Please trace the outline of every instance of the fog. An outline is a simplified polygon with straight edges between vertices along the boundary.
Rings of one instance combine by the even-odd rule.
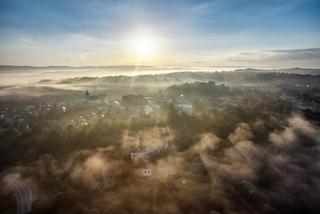
[[[13,66],[1,66],[0,69],[0,86],[22,84],[32,84],[37,83],[42,80],[61,80],[69,78],[82,77],[98,77],[117,76],[121,75],[130,76],[142,75],[163,74],[177,72],[197,72],[234,71],[238,69],[246,69],[246,67],[235,67],[231,66],[227,67],[218,67],[214,66],[210,67],[166,67],[140,66],[122,66],[88,67],[65,67],[61,66],[45,67]],[[258,69],[262,72],[268,71],[296,73],[303,73],[301,74],[310,73],[319,73],[319,69],[287,69],[273,70],[276,68],[265,68],[259,67]]]
[[[254,141],[252,129],[253,124],[239,123],[226,139],[222,139],[211,133],[202,133],[198,141],[188,148],[182,151],[177,151],[171,137],[167,139],[170,144],[170,152],[164,158],[153,160],[142,160],[131,162],[126,159],[119,159],[121,152],[128,151],[127,145],[135,146],[133,141],[124,136],[120,142],[121,147],[116,148],[112,146],[98,149],[87,149],[73,152],[57,157],[50,155],[41,155],[39,159],[28,164],[23,164],[6,170],[6,178],[12,180],[17,179],[32,187],[37,199],[35,203],[35,213],[47,212],[55,212],[72,213],[79,211],[86,213],[137,213],[146,212],[183,213],[309,213],[315,213],[320,208],[318,202],[320,189],[319,180],[320,152],[319,130],[299,115],[293,115],[287,119],[287,125],[278,130],[268,133],[269,139],[265,142]],[[158,130],[147,130],[137,136],[143,134],[147,141],[147,137],[156,138]],[[153,173],[152,177],[141,177],[140,168],[151,168]],[[2,184],[2,194],[9,194],[6,185]],[[115,179],[104,188],[104,179]]]
[[[278,73],[255,72],[248,70],[237,72],[176,72],[157,75],[114,76],[102,77],[75,77],[51,81],[46,80],[30,85],[3,86],[0,90],[0,168],[1,172],[0,207],[7,213],[151,213],[281,213],[316,213],[319,209],[320,179],[319,76]]]
[[[150,74],[162,74],[175,72],[183,70],[184,71],[187,69],[183,68],[158,68],[154,67],[146,68],[135,68],[130,65],[127,69],[125,65],[124,67],[96,68],[50,68],[46,67],[40,68],[15,68],[11,69],[2,68],[0,72],[0,79],[1,77],[0,85],[4,86],[5,85],[28,84],[32,84],[37,83],[42,80],[60,80],[69,78],[82,77],[95,77],[116,76],[123,75],[130,76]],[[211,68],[189,68],[186,70],[193,71],[211,71]],[[222,68],[222,70],[234,70],[234,68]],[[217,70],[221,70],[221,68],[216,68]]]

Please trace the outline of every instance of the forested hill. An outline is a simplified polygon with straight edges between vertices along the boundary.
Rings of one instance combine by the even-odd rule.
[[[213,81],[221,83],[232,84],[253,84],[257,83],[270,84],[285,84],[289,82],[292,84],[320,84],[320,75],[309,75],[282,73],[275,73],[277,72],[269,73],[259,72],[244,70],[245,71],[231,72],[179,72],[163,74],[153,75],[125,76],[118,76],[100,77],[102,78],[94,77],[80,77],[62,80],[61,83],[65,84],[88,83],[92,82],[97,83],[128,84],[128,83],[143,84],[148,84],[162,83],[168,85],[179,83],[199,81]]]

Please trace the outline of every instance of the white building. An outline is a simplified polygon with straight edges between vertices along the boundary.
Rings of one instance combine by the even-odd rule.
[[[182,103],[177,103],[179,104],[175,104],[175,108],[182,111],[191,112],[193,107],[192,104]]]

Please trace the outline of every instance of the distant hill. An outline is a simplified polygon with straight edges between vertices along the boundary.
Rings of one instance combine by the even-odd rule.
[[[320,75],[320,69],[302,68],[297,68],[279,69],[254,69],[249,68],[245,69],[238,69],[234,71],[245,72],[250,72],[250,71],[258,73],[269,73],[271,72],[280,73],[299,74],[304,74],[304,75],[308,74],[313,75]]]
[[[174,69],[166,67],[161,67],[142,65],[138,66],[130,65],[108,66],[78,66],[80,67],[72,66],[20,66],[4,65],[0,65],[0,72],[17,71],[15,72],[30,71],[35,71],[42,70],[49,71],[53,70],[57,71],[62,70],[60,71],[68,70],[72,71],[83,70],[90,70],[90,69],[103,71],[104,70],[108,71],[113,70],[132,70],[139,71],[139,69],[144,70],[161,70],[168,71],[172,70],[188,71],[193,72],[197,71],[197,68],[190,69],[186,67],[187,68],[174,68]],[[302,68],[298,68],[276,69],[263,69],[246,68],[242,69],[236,69],[232,72],[241,72],[264,73],[284,73],[293,74],[314,75],[320,75],[320,69]],[[217,71],[214,68],[208,67],[207,69],[199,68],[199,70],[209,72]],[[219,71],[224,71],[222,67]]]
[[[146,69],[149,68],[149,69],[156,68],[152,66],[142,65],[138,66],[130,65],[108,66],[22,66],[4,65],[0,65],[0,71],[9,70],[25,70],[50,69],[71,69],[69,70],[76,69],[125,69],[129,70],[137,68],[137,67]]]
[[[188,71],[182,72],[176,72],[152,75],[122,76],[91,77],[80,77],[65,79],[59,82],[63,84],[83,84],[104,85],[111,85],[126,86],[132,84],[146,86],[146,85],[153,86],[167,86],[171,85],[197,81],[201,82],[214,81],[220,84],[235,85],[245,85],[249,84],[270,85],[297,84],[302,84],[319,85],[320,81],[320,75],[298,74],[279,72],[260,72],[249,70],[240,70],[242,71],[210,72],[192,72]]]

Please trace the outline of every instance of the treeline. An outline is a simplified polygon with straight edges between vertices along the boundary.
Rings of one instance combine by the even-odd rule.
[[[210,96],[211,97],[215,97],[228,96],[236,93],[232,93],[232,88],[228,87],[223,84],[219,85],[216,85],[214,81],[210,81],[208,82],[202,82],[186,83],[178,85],[174,85],[167,88],[166,90],[167,94],[171,97],[186,96],[190,98],[193,97],[193,98],[198,97],[206,97]]]
[[[89,77],[76,78],[63,80],[61,83],[66,84],[82,83],[89,82],[87,83],[93,82],[96,84],[129,85],[140,85],[147,84],[155,86],[165,86],[182,83],[189,82],[199,81],[203,82],[212,81],[236,85],[247,84],[275,84],[279,85],[284,84],[289,82],[292,84],[306,84],[315,85],[319,84],[320,80],[320,75],[298,74],[285,73],[273,72],[259,72],[259,70],[252,70],[248,69],[250,70],[245,70],[229,72],[178,72],[163,74],[151,75],[127,76],[117,76],[97,78]]]
[[[120,141],[122,137],[123,130],[127,127],[127,121],[115,120],[100,120],[94,124],[90,124],[79,129],[71,125],[64,129],[57,126],[53,127],[41,126],[41,124],[26,131],[19,135],[14,133],[9,137],[11,130],[8,130],[7,133],[3,133],[4,137],[0,145],[0,162],[1,164],[0,169],[20,163],[27,163],[35,160],[40,156],[44,154],[50,154],[59,156],[74,151],[86,149],[91,149],[101,147],[106,147],[111,145],[116,146],[120,145]]]

